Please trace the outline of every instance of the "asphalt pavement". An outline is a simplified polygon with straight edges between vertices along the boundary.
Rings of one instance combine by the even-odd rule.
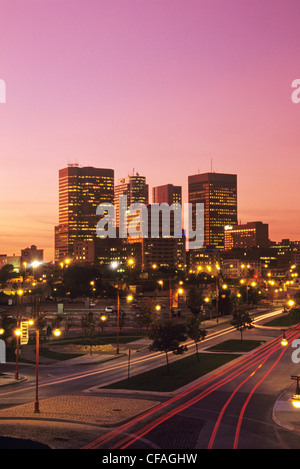
[[[142,394],[137,400],[130,390],[126,396],[126,391],[122,389],[122,396],[119,390],[110,390],[109,396],[99,389],[98,394],[94,392],[90,396],[88,392],[84,395],[68,395],[45,399],[39,401],[39,413],[34,412],[34,403],[18,405],[0,410],[0,420],[10,421],[18,420],[68,422],[69,423],[84,424],[107,427],[119,425],[157,405],[159,400],[157,393],[153,393],[153,400],[150,393],[146,394],[144,399]],[[293,406],[292,399],[295,389],[295,383],[291,382],[288,387],[281,392],[273,406],[273,421],[279,426],[296,433],[300,433],[300,409]],[[67,361],[69,366],[71,361],[75,365],[94,364],[115,358],[115,352],[109,353],[93,353],[91,357],[88,352],[84,355]],[[14,374],[8,373],[0,373],[0,387],[4,393],[4,387],[11,385],[17,386],[27,380],[26,376],[19,376],[19,381],[15,380]],[[40,356],[40,364],[53,362]],[[140,347],[147,346],[145,341],[141,340]],[[30,352],[34,358],[33,347]],[[120,354],[127,352],[120,349]]]

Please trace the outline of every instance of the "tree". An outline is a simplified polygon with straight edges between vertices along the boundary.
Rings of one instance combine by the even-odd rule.
[[[71,315],[67,315],[65,319],[65,327],[66,337],[68,337],[70,329],[73,327],[74,327],[74,323],[73,318]]]
[[[199,362],[198,343],[206,337],[207,333],[206,329],[201,328],[201,321],[196,317],[189,317],[191,318],[187,318],[185,322],[186,332],[189,338],[195,342],[197,358]]]
[[[64,315],[59,313],[57,313],[50,321],[52,328],[60,328],[61,323],[64,319]]]
[[[98,278],[99,274],[98,270],[94,267],[84,266],[74,264],[65,269],[63,276],[63,284],[67,292],[70,292],[70,298],[75,298],[81,296],[91,296],[92,294],[91,286],[90,282],[95,280],[95,288],[98,289],[101,282]]]
[[[140,306],[140,311],[136,317],[137,322],[142,326],[146,327],[147,331],[153,322],[153,321],[157,319],[157,312],[155,309],[155,303],[153,299],[149,298],[145,298],[141,301]]]
[[[300,291],[299,291],[295,294],[294,298],[296,302],[297,305],[300,305]]]
[[[243,337],[242,335],[244,330],[248,329],[252,329],[254,327],[252,324],[252,320],[248,312],[239,311],[235,311],[233,315],[233,319],[231,323],[236,329],[240,331],[241,335],[241,341]]]
[[[90,342],[90,355],[92,355],[92,340],[95,336],[95,330],[96,322],[93,314],[91,311],[87,314],[83,315],[82,319],[81,320],[82,327],[84,330],[85,334],[89,336]]]
[[[11,264],[5,264],[0,270],[0,284],[5,285],[7,281],[9,279],[17,277],[18,275],[14,270],[14,266]]]
[[[200,315],[201,308],[203,304],[203,297],[202,290],[197,287],[198,286],[192,285],[189,290],[187,297],[187,305],[191,312],[196,316]]]
[[[171,320],[163,321],[160,320],[154,323],[153,323],[148,333],[148,338],[153,341],[149,348],[149,349],[155,351],[159,351],[166,354],[167,368],[167,372],[169,375],[169,366],[168,353],[172,352],[176,355],[183,354],[187,349],[187,345],[179,345],[188,339],[185,332],[185,326],[182,324],[174,324]]]
[[[119,314],[119,330],[120,330],[124,327],[126,320],[126,314],[124,310],[122,309],[120,309]]]

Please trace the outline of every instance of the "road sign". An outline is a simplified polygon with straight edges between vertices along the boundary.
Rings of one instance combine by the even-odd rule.
[[[22,345],[27,344],[29,339],[28,326],[28,321],[21,321],[21,329],[20,344]]]

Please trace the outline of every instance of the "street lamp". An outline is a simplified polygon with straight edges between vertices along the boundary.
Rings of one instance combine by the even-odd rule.
[[[295,305],[295,301],[293,300],[289,300],[287,303],[290,308],[291,308]]]
[[[135,262],[133,258],[129,258],[127,262],[128,265],[130,269],[129,272],[129,278],[131,284],[132,281],[132,272],[134,265]]]
[[[100,326],[103,334],[104,326],[104,325],[107,319],[107,316],[103,314],[100,317]]]
[[[35,396],[34,411],[35,413],[39,413],[39,400],[38,396],[39,372],[39,324],[39,298],[36,298],[35,312],[36,312],[35,320],[36,330],[36,377]],[[30,322],[32,323],[35,321],[31,320]]]
[[[15,330],[16,340],[16,364],[15,379],[18,380],[19,378],[18,368],[19,350],[19,338],[21,334],[20,325],[20,298],[23,294],[23,290],[18,290],[17,293],[17,329]]]
[[[94,289],[95,282],[94,281],[90,281],[90,284],[92,288],[92,298],[94,302],[94,297],[95,287]]]
[[[285,347],[286,346],[288,345],[288,342],[285,335],[285,331],[283,331],[283,337],[281,341],[281,345]]]
[[[119,287],[119,281],[117,284],[117,342],[116,353],[119,354],[119,326],[120,308],[120,304]]]
[[[296,380],[297,383],[296,388],[295,395],[294,393],[291,400],[294,407],[298,409],[299,407],[300,409],[300,391],[299,382],[300,376],[293,376],[292,374],[291,378],[292,380]]]

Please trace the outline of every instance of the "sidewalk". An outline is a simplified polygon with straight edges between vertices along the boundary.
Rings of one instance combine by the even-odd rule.
[[[300,408],[295,408],[292,403],[292,398],[295,391],[295,383],[292,383],[288,388],[284,390],[277,400],[273,408],[272,418],[275,423],[280,426],[284,428],[293,432],[300,433]]]
[[[68,395],[39,400],[39,413],[34,413],[34,402],[5,409],[0,410],[0,420],[24,420],[28,419],[32,421],[54,421],[109,427],[122,424],[158,404],[158,400],[152,400],[148,398],[142,399],[143,398],[136,399],[128,397],[120,396],[118,391],[111,390],[109,397],[100,392],[97,396],[88,394],[81,396]],[[96,364],[114,360],[126,355],[127,349],[120,346],[120,352],[117,356],[115,351],[105,352],[93,352],[92,355],[86,353],[79,357],[73,358],[60,362],[56,360],[40,357],[40,366],[45,365],[54,364],[60,367],[66,366],[70,367],[91,364]],[[20,373],[18,382],[15,379],[14,373],[2,373],[0,375],[0,386],[5,394],[4,386],[15,385],[14,389],[22,382],[26,381],[26,377]],[[26,358],[34,363],[35,358],[34,345],[26,351]],[[141,349],[148,346],[144,339],[134,344],[134,348]],[[66,353],[63,346],[60,351]],[[31,385],[34,387],[34,380]],[[25,358],[25,354],[21,355]]]

